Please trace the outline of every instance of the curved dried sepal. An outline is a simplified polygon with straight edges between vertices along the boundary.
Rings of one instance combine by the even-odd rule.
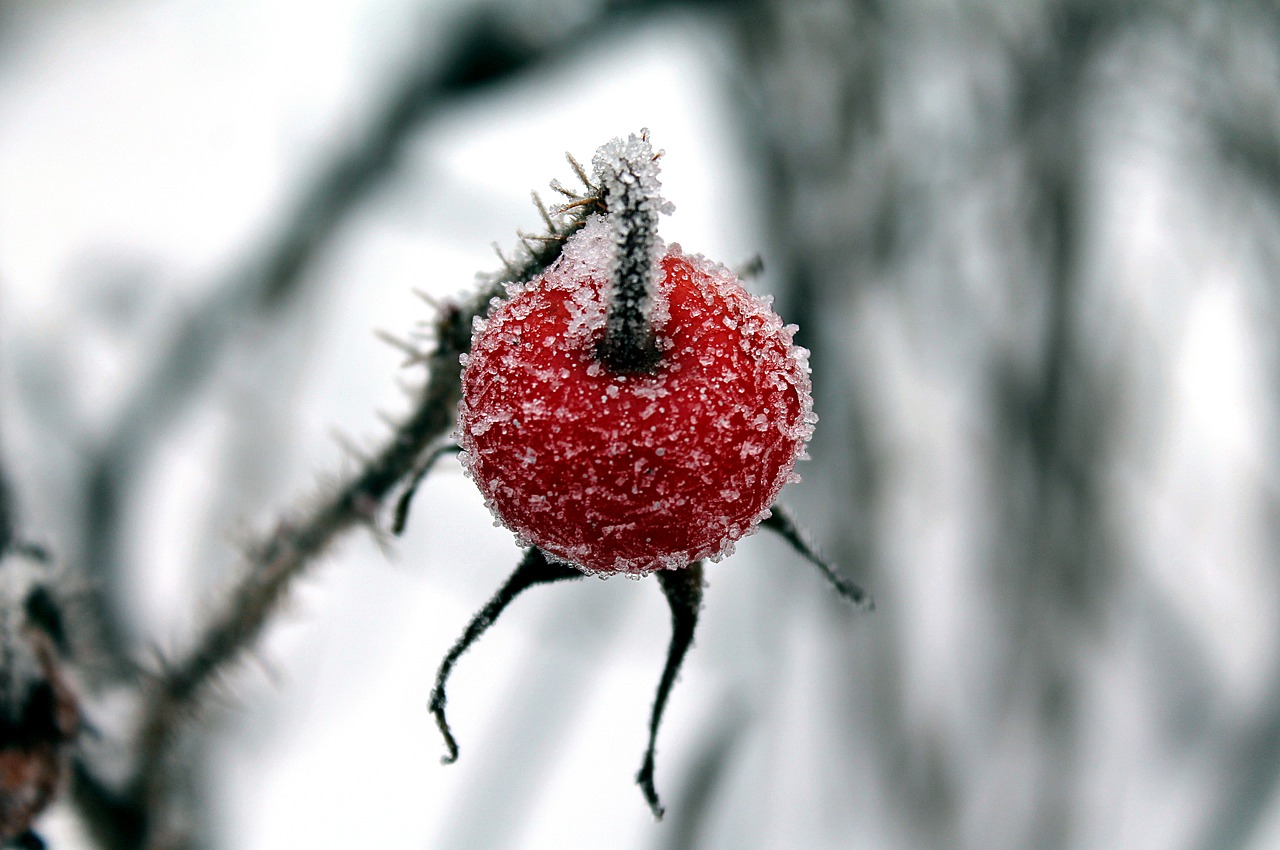
[[[406,526],[411,503],[421,483],[440,458],[448,454],[456,454],[462,450],[457,443],[448,443],[434,449],[414,471],[409,483],[397,501],[393,516],[391,530],[393,534],[398,536],[402,534]]]
[[[641,768],[636,779],[656,819],[661,820],[665,811],[659,801],[654,782],[655,754],[656,738],[666,704],[683,660],[692,643],[702,600],[703,584],[703,570],[701,561],[695,561],[686,568],[677,570],[661,570],[655,573],[670,607],[672,619],[672,632],[666,663],[657,690],[650,720],[648,745]]]
[[[869,611],[874,609],[874,601],[870,594],[853,582],[838,573],[804,538],[788,511],[776,502],[771,508],[771,515],[761,522],[761,526],[777,533],[803,557],[817,567],[841,596],[855,605]]]
[[[549,562],[540,550],[530,547],[515,571],[468,625],[464,633],[447,654],[440,665],[429,705],[444,739],[449,753],[441,759],[444,764],[454,763],[458,756],[458,747],[445,716],[447,679],[459,657],[492,625],[510,602],[526,589],[535,585],[564,580],[584,578],[584,574],[578,570],[560,563]]]

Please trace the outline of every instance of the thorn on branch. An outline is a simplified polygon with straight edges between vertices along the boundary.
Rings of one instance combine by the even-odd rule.
[[[410,342],[382,329],[378,329],[374,331],[375,337],[392,348],[405,354],[407,359],[401,366],[408,366],[426,362],[428,354]]]
[[[533,202],[541,217],[548,232],[552,236],[559,236],[559,225],[554,221],[550,213],[537,192],[533,191],[531,195]]]
[[[412,293],[425,303],[434,311],[438,312],[444,305],[444,302],[419,288],[415,287],[411,289]]]
[[[566,158],[571,168],[588,192],[594,194],[598,191],[595,185],[588,176],[584,168],[571,153],[566,152]]]
[[[746,261],[736,272],[737,275],[740,280],[749,280],[759,277],[765,271],[765,264],[761,255],[755,254]]]
[[[579,195],[563,186],[558,179],[552,179],[549,184],[549,187],[553,190],[571,199],[580,199]]]
[[[336,429],[331,429],[330,432],[331,437],[338,445],[344,454],[354,459],[361,464],[367,464],[370,459],[366,451],[359,446],[353,439],[343,432]]]
[[[492,247],[509,279],[514,280],[518,278],[519,272],[518,268],[506,257],[498,243],[494,242]]]

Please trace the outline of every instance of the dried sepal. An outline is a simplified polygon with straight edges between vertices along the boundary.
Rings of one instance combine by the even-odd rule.
[[[583,578],[582,573],[568,566],[550,561],[538,549],[531,547],[526,550],[518,567],[498,591],[470,622],[462,635],[441,662],[429,703],[429,710],[433,714],[446,744],[447,754],[441,759],[444,764],[454,763],[458,756],[458,746],[445,716],[447,681],[458,659],[496,620],[509,604],[523,591],[535,585]]]
[[[799,554],[819,569],[840,596],[857,606],[869,610],[874,610],[874,601],[871,595],[858,585],[842,575],[807,541],[787,509],[776,502],[771,509],[771,514],[761,522],[761,527],[772,531],[780,536]]]
[[[656,691],[650,719],[648,745],[641,767],[636,779],[656,819],[661,820],[665,811],[660,802],[654,781],[656,741],[663,715],[672,689],[685,656],[692,645],[702,601],[704,579],[702,562],[696,561],[684,569],[658,572],[657,577],[671,611],[672,629],[666,662]]]
[[[451,442],[438,447],[429,453],[422,463],[415,469],[402,493],[396,502],[391,529],[392,535],[401,535],[405,529],[411,504],[421,483],[432,469],[437,461],[444,456],[457,453],[461,450],[459,445]]]

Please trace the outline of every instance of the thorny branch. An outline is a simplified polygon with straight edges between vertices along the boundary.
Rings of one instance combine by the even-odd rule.
[[[394,169],[403,142],[454,99],[511,76],[582,41],[583,34],[613,23],[613,14],[602,14],[573,29],[551,31],[543,42],[528,41],[528,33],[497,25],[490,10],[465,14],[452,25],[451,48],[443,60],[429,52],[392,87],[367,130],[314,174],[272,239],[241,262],[179,321],[153,371],[140,377],[107,438],[86,452],[79,552],[85,574],[92,576],[84,601],[101,669],[128,677],[132,666],[117,605],[106,595],[119,585],[122,509],[129,501],[127,492],[150,447],[199,390],[246,319],[279,311],[302,293],[309,267],[350,213]],[[470,318],[486,310],[492,287],[472,301],[439,316],[429,376],[416,409],[370,466],[302,520],[281,523],[269,539],[247,555],[243,579],[209,623],[205,634],[186,657],[167,666],[150,684],[141,724],[141,750],[133,778],[120,793],[101,780],[89,759],[76,764],[72,791],[78,807],[103,846],[122,849],[145,846],[167,751],[181,720],[196,703],[203,685],[254,640],[289,582],[343,530],[369,522],[379,505],[408,476],[426,474],[421,454],[452,426],[456,402],[458,357],[469,343]],[[588,187],[585,195],[575,195],[571,213],[554,217],[542,208],[548,234],[524,239],[520,264],[503,260],[507,280],[531,276],[554,260],[562,242],[599,205]],[[413,480],[396,508],[395,526],[401,529],[417,479]]]
[[[163,778],[162,762],[175,728],[210,679],[255,640],[291,581],[342,532],[355,526],[373,524],[385,498],[414,468],[423,452],[453,427],[459,390],[459,356],[470,343],[470,317],[482,311],[486,299],[474,301],[470,309],[445,310],[436,323],[437,346],[429,361],[429,376],[416,409],[369,465],[301,521],[282,520],[268,539],[249,553],[243,578],[206,626],[196,646],[181,660],[168,666],[152,684],[141,730],[139,783],[151,787]],[[147,787],[147,797],[159,789]]]
[[[146,825],[147,814],[158,812],[164,797],[167,755],[184,719],[198,706],[202,692],[214,678],[253,644],[294,579],[342,533],[354,527],[374,525],[383,506],[397,491],[404,490],[395,510],[394,527],[403,528],[409,500],[429,466],[452,446],[441,443],[455,424],[460,390],[460,357],[470,348],[472,320],[484,315],[505,281],[530,279],[556,260],[564,243],[600,205],[590,195],[578,197],[571,214],[559,208],[547,216],[548,232],[536,238],[524,237],[515,261],[504,261],[504,273],[490,278],[473,297],[461,304],[446,304],[440,309],[432,327],[433,349],[416,359],[426,364],[428,374],[411,413],[362,470],[300,518],[281,520],[267,538],[246,553],[240,579],[207,622],[194,646],[178,660],[168,663],[146,686],[137,745],[138,765],[122,799],[114,799],[85,763],[76,767],[76,794],[86,812],[100,812],[118,821]],[[138,829],[140,838],[148,827]]]

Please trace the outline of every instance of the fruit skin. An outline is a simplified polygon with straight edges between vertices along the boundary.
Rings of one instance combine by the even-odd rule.
[[[508,295],[475,330],[471,352],[464,362],[459,434],[465,466],[499,521],[517,534],[518,541],[587,572],[639,574],[729,555],[735,541],[755,530],[802,456],[814,422],[806,351],[791,344],[794,326],[785,326],[764,301],[748,294],[732,273],[700,256],[687,256],[675,245],[662,254],[653,319],[663,357],[651,373],[613,373],[603,366],[595,354],[603,333],[611,235],[603,218],[593,218],[567,245],[558,263],[531,283],[509,287]]]

